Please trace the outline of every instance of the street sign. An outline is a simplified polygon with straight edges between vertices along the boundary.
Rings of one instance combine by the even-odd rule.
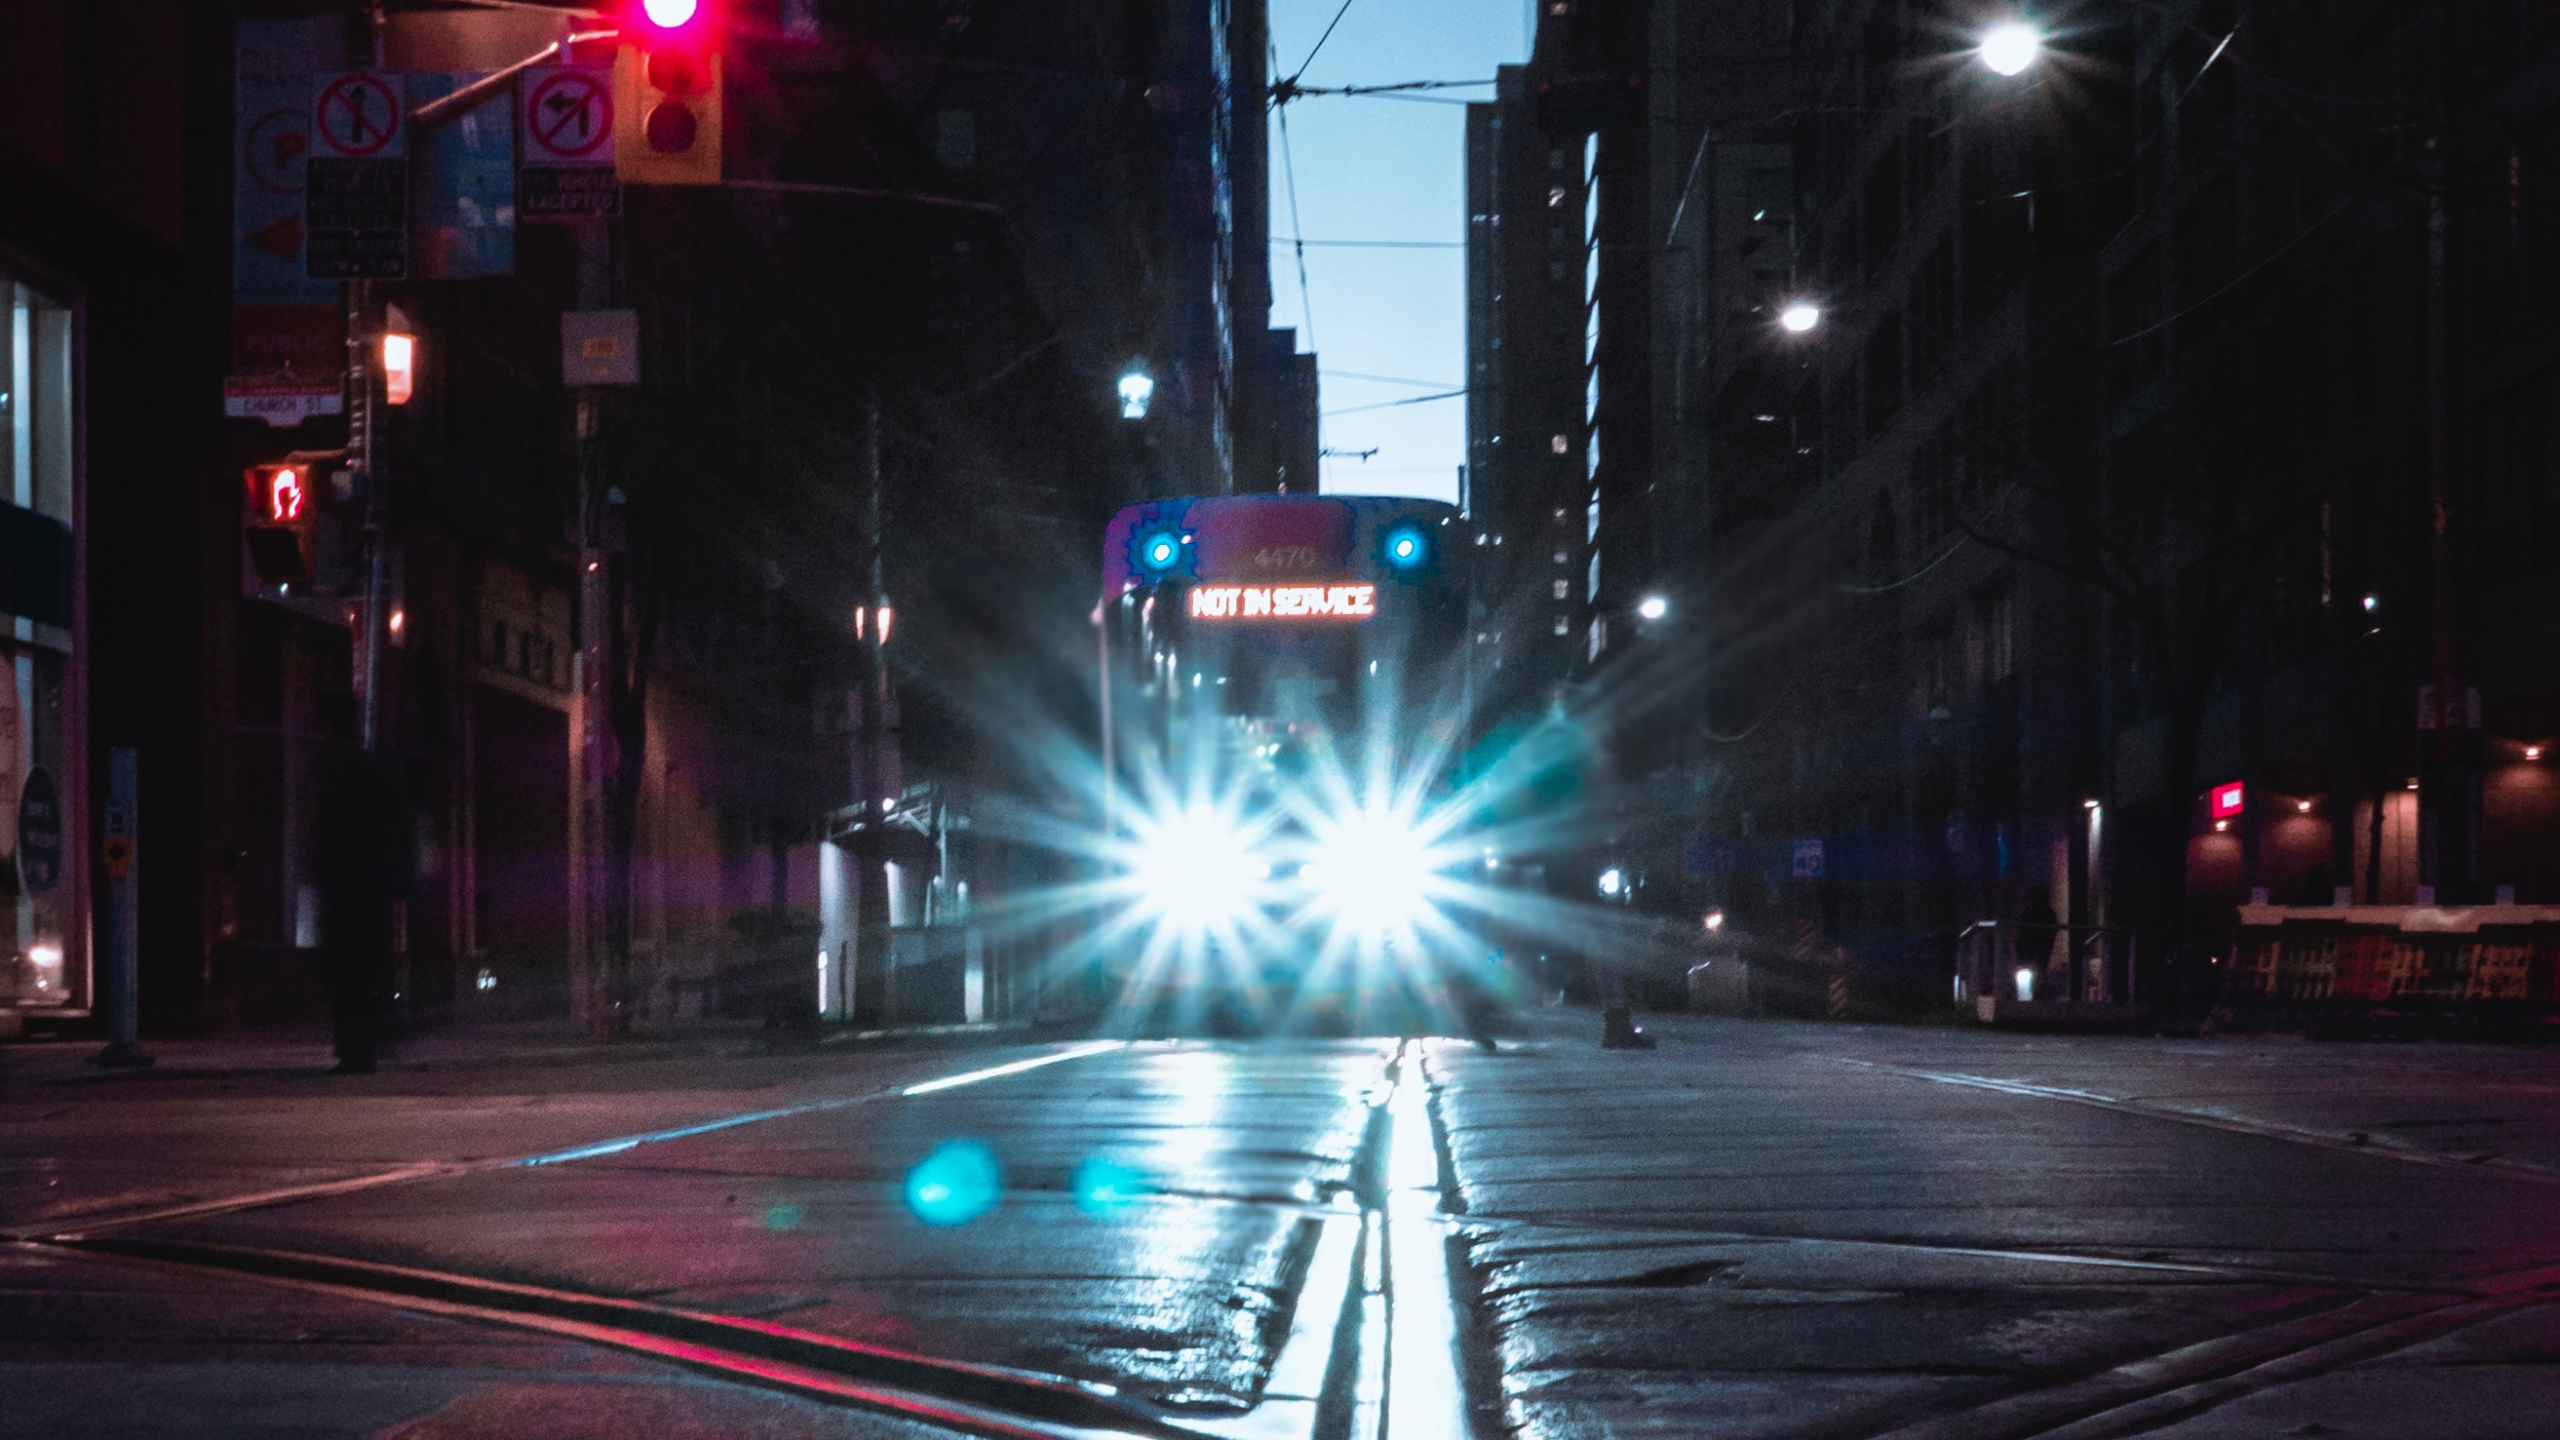
[[[601,66],[562,66],[531,69],[520,79],[525,163],[544,165],[611,165],[614,152],[613,107],[610,70]]]
[[[343,36],[338,16],[286,19],[243,17],[235,25],[232,227],[232,374],[261,377],[284,376],[334,382],[344,359],[343,310],[334,284],[306,274],[304,212],[305,166],[309,155],[313,72],[342,62]]]
[[[407,276],[409,239],[406,97],[402,76],[388,72],[318,73],[311,78],[310,157],[304,167],[305,272],[313,280],[398,279]]]
[[[59,882],[64,841],[63,820],[58,793],[49,772],[40,766],[29,769],[21,791],[17,811],[17,866],[20,883],[26,893],[39,896],[51,893]]]
[[[510,93],[487,94],[479,103],[430,128],[417,130],[409,139],[412,202],[410,271],[412,280],[470,279],[512,275],[516,267],[516,101]],[[445,99],[482,77],[473,72],[409,72],[404,78],[408,102],[420,107]]]
[[[306,271],[313,279],[404,279],[408,268],[408,172],[406,159],[315,158],[307,164],[305,203]]]
[[[611,69],[605,66],[552,66],[529,69],[519,82],[519,123],[518,215],[526,219],[610,218],[621,214],[621,190],[615,171],[615,108]]]
[[[224,383],[225,416],[262,420],[271,427],[290,428],[311,417],[341,414],[343,407],[343,391],[339,380],[307,381],[234,376]]]
[[[316,75],[312,83],[311,153],[314,158],[390,159],[406,157],[405,88],[399,73],[359,71]]]
[[[1824,874],[1825,844],[1821,838],[1794,839],[1791,849],[1791,872],[1794,879],[1822,879]]]
[[[625,309],[563,313],[561,318],[563,382],[567,386],[636,385],[640,383],[637,312]]]

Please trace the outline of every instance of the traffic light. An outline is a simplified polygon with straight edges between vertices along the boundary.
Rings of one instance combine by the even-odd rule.
[[[261,582],[272,585],[307,583],[314,573],[314,530],[317,519],[316,477],[310,465],[297,461],[251,465],[246,469],[248,522],[245,535],[251,564]]]
[[[414,395],[416,336],[392,329],[381,336],[381,361],[384,378],[386,403],[396,406],[406,404]]]
[[[625,182],[663,184],[718,184],[722,177],[722,77],[717,28],[709,0],[633,0],[615,65],[615,165],[618,178]]]

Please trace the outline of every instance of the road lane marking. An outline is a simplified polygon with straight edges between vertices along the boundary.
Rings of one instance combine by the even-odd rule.
[[[413,1181],[572,1162],[625,1152],[641,1146],[768,1120],[871,1104],[885,1099],[913,1097],[1026,1072],[1054,1064],[1126,1048],[1128,1041],[1105,1040],[1082,1043],[1059,1051],[906,1086],[723,1117],[692,1125],[603,1140],[531,1156],[456,1162],[419,1162],[346,1178],[92,1218],[78,1223],[12,1227],[0,1233],[0,1238],[25,1241],[79,1239],[103,1230],[165,1220],[201,1218]]]
[[[571,1162],[624,1152],[645,1144],[675,1140],[766,1120],[836,1108],[858,1101],[846,1099],[829,1101],[730,1116],[707,1122],[604,1141],[512,1161],[514,1166],[537,1166]]]
[[[1447,1267],[1447,1231],[1443,1221],[1439,1157],[1433,1141],[1420,1045],[1409,1041],[1399,1058],[1397,1083],[1386,1104],[1389,1125],[1385,1233],[1388,1316],[1386,1395],[1382,1440],[1467,1440],[1467,1409],[1459,1357],[1456,1299]]]
[[[2484,1170],[2545,1183],[2560,1183],[2560,1168],[2498,1156],[2463,1156],[2417,1149],[2385,1141],[2359,1140],[2305,1128],[2245,1119],[2166,1104],[2020,1080],[1932,1070],[1840,1056],[1814,1055],[1813,1059],[1942,1084],[2089,1106],[2159,1120],[2350,1153],[2480,1173]]]
[[[839,1097],[721,1118],[698,1124],[601,1141],[513,1161],[516,1166],[537,1166],[578,1161],[624,1152],[645,1144],[660,1143],[769,1120],[871,1104],[887,1096],[916,1097],[1017,1074],[1125,1047],[1125,1042],[1110,1040],[1090,1042],[1046,1055],[965,1072],[935,1080],[857,1096]]]
[[[402,1182],[466,1173],[475,1167],[469,1164],[424,1162],[337,1180],[311,1183],[210,1200],[191,1201],[150,1210],[97,1217],[65,1227],[58,1221],[42,1226],[14,1228],[0,1234],[0,1238],[23,1241],[83,1239],[90,1230],[124,1226],[151,1221],[190,1218],[227,1213],[237,1210],[352,1192]]]
[[[904,1096],[913,1097],[1021,1073],[1058,1063],[1127,1047],[1128,1042],[1120,1040],[1100,1040],[1085,1043],[1050,1055],[1038,1056],[904,1087],[899,1093]]]

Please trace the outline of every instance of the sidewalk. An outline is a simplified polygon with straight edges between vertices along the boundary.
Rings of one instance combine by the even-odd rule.
[[[2196,1440],[2299,1434],[2398,1440],[2548,1437],[2560,1406],[2560,1232],[2545,1219],[2560,1202],[2560,1052],[2491,1046],[2315,1045],[2269,1038],[2179,1041],[1646,1016],[1660,1050],[1602,1052],[1595,1013],[1534,1014],[1500,1057],[1435,1046],[1428,1065],[1458,1216],[1453,1253],[1507,1426],[1521,1436],[1917,1437],[2161,1435]]]
[[[456,1023],[423,1028],[384,1049],[379,1073],[392,1074],[529,1066],[617,1064],[696,1057],[740,1057],[842,1051],[867,1045],[921,1039],[957,1041],[1030,1033],[1028,1027],[989,1025],[856,1030],[846,1027],[769,1028],[756,1021],[694,1020],[653,1026],[610,1042],[597,1042],[583,1023],[555,1019]],[[195,1078],[228,1075],[294,1075],[327,1072],[336,1059],[326,1025],[302,1025],[147,1039],[142,1047],[155,1061],[148,1068],[107,1070],[90,1063],[103,1044],[95,1038],[0,1043],[0,1085]]]

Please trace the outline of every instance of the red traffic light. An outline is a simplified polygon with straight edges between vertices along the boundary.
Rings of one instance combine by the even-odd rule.
[[[690,24],[699,16],[700,0],[642,0],[641,7],[644,16],[651,25],[663,30],[677,30]]]

